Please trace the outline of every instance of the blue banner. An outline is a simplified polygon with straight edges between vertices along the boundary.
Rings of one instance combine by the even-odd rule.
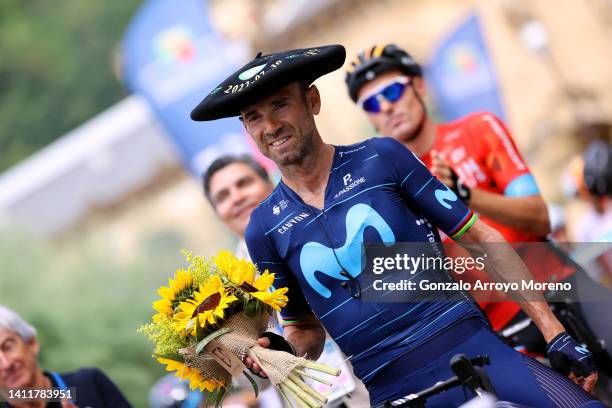
[[[218,155],[229,152],[234,153],[250,151],[242,126],[236,117],[210,122],[193,122],[189,116],[190,112],[210,90],[242,65],[248,57],[246,46],[226,41],[215,31],[209,20],[206,0],[149,0],[139,10],[131,22],[124,37],[122,54],[124,79],[130,89],[145,98],[177,147],[188,170],[198,177]]]
[[[479,20],[476,14],[471,14],[464,22],[445,38],[435,52],[425,70],[425,74],[434,97],[436,104],[445,121],[453,120],[473,112],[482,111],[490,111],[505,120],[503,108],[493,67],[483,38]]]

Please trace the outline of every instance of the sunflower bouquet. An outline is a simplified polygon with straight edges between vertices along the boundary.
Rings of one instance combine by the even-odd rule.
[[[159,287],[158,292],[161,298],[153,303],[153,307],[157,312],[150,323],[142,326],[139,331],[147,335],[155,344],[153,356],[170,371],[176,371],[177,377],[189,381],[189,388],[207,392],[206,405],[220,406],[231,385],[231,378],[244,374],[250,381],[257,395],[258,387],[241,362],[247,356],[257,362],[267,374],[271,382],[289,402],[288,395],[301,407],[322,407],[328,400],[304,382],[305,377],[327,384],[326,380],[312,374],[311,370],[339,376],[339,370],[315,363],[283,351],[273,350],[259,346],[257,339],[266,331],[271,314],[286,306],[288,288],[274,289],[273,284],[275,275],[266,270],[260,275],[252,263],[235,257],[229,251],[222,251],[210,260],[194,255],[188,251],[182,251],[189,263],[188,269],[178,269],[167,286]]]

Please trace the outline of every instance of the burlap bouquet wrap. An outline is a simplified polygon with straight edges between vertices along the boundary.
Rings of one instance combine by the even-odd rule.
[[[306,360],[283,351],[273,350],[261,347],[256,340],[268,329],[269,314],[259,314],[253,317],[248,317],[243,311],[230,317],[223,323],[222,328],[228,328],[232,331],[222,335],[216,339],[223,347],[230,351],[241,360],[248,356],[258,363],[267,375],[273,385],[277,386],[286,380],[294,368],[304,364]],[[231,378],[229,374],[222,366],[217,363],[209,352],[204,352],[199,355],[195,355],[195,347],[189,347],[180,351],[189,367],[198,369],[205,378],[212,378],[226,381]]]

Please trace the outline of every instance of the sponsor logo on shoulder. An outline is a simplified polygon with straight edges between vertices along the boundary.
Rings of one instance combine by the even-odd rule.
[[[281,201],[273,206],[273,214],[275,215],[279,215],[281,211],[288,207],[287,206],[289,202],[286,200],[281,200]]]
[[[294,226],[303,220],[309,217],[311,215],[308,213],[303,212],[293,217],[288,220],[278,228],[277,227],[277,232],[281,234],[281,235],[285,233],[291,229]]]
[[[353,150],[341,151],[339,152],[339,156],[342,157],[353,153],[361,150],[365,148],[366,146],[367,145],[362,145]]]
[[[343,176],[343,178],[344,188],[334,195],[334,199],[336,199],[347,193],[359,185],[365,183],[366,180],[365,177],[360,177],[353,180],[351,175],[352,174],[348,173]]]

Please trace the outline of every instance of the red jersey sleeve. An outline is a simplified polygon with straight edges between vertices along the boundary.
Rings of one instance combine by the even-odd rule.
[[[474,143],[482,163],[484,163],[498,191],[506,196],[527,196],[539,194],[539,189],[524,160],[518,150],[507,128],[499,118],[490,113],[483,113],[474,115],[469,125],[470,140]]]

